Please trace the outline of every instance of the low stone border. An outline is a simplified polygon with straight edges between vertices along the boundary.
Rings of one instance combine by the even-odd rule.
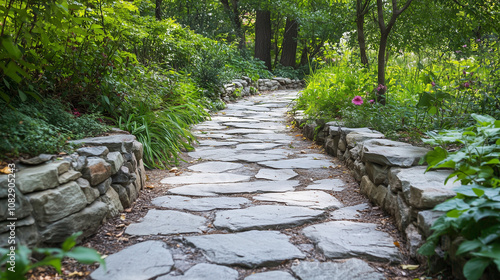
[[[143,148],[141,143],[136,140],[135,136],[126,134],[82,139],[71,142],[87,146],[78,149],[73,154],[64,156],[42,155],[16,164],[15,181],[15,202],[14,213],[9,212],[8,205],[8,197],[9,175],[0,175],[0,247],[7,247],[10,233],[8,226],[15,217],[15,234],[16,244],[22,244],[32,247],[41,244],[61,243],[74,232],[83,231],[80,240],[95,233],[104,220],[117,215],[135,201],[145,184],[146,176],[142,159],[143,155]]]
[[[244,76],[240,79],[237,79],[228,84],[225,84],[221,90],[223,96],[223,100],[226,101],[239,95],[242,96],[246,96],[257,93],[259,91],[268,91],[288,89],[294,89],[301,88],[305,86],[305,82],[302,80],[294,80],[287,78],[282,78],[278,77],[271,79],[260,79],[255,82],[250,78]]]
[[[431,171],[425,173],[426,166],[419,166],[420,159],[427,153],[428,149],[386,139],[382,133],[368,128],[348,128],[343,126],[341,122],[330,122],[326,123],[312,122],[307,122],[300,111],[295,114],[295,121],[303,130],[303,136],[316,141],[319,145],[323,145],[327,153],[342,160],[353,173],[354,177],[360,184],[361,192],[366,195],[369,199],[394,217],[398,228],[406,239],[407,248],[413,258],[424,264],[427,260],[416,252],[431,233],[430,228],[435,220],[444,213],[431,211],[436,205],[456,195],[452,188],[459,186],[459,182],[455,183],[450,180],[445,186],[444,181],[451,172],[447,170]]]

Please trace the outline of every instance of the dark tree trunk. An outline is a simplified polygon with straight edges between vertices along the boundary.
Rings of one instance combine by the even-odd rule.
[[[386,52],[388,39],[390,32],[395,24],[397,17],[405,11],[409,6],[413,0],[407,0],[404,6],[399,10],[397,0],[392,0],[392,10],[391,17],[388,23],[385,23],[384,18],[383,0],[377,0],[377,9],[378,23],[380,31],[380,40],[378,56],[378,81],[379,85],[377,88],[377,96],[376,101],[384,105],[386,104],[386,94],[387,88],[385,85],[385,76]]]
[[[366,47],[364,31],[364,23],[365,19],[364,16],[369,12],[371,0],[364,0],[364,4],[362,2],[363,0],[357,0],[356,5],[356,12],[357,36],[360,52],[361,62],[366,66],[370,65],[369,64],[369,63],[366,52]]]
[[[282,54],[280,62],[283,66],[290,66],[295,68],[297,48],[298,25],[295,19],[287,18],[285,29],[285,33],[284,33],[282,45]]]
[[[308,64],[308,50],[307,46],[304,45],[303,49],[302,49],[300,61],[300,66],[303,66]]]
[[[224,8],[229,15],[231,19],[233,25],[235,29],[236,34],[238,38],[238,48],[243,50],[246,46],[246,40],[245,33],[243,29],[242,22],[240,16],[240,12],[238,6],[238,4],[239,0],[231,0],[231,5],[229,4],[229,0],[220,0]]]
[[[162,20],[162,10],[161,8],[162,4],[162,0],[156,0],[155,15],[155,16],[158,21]]]
[[[271,35],[272,35],[271,28],[271,17],[270,11],[266,11],[258,10],[257,12],[255,26],[255,57],[265,62],[266,67],[271,70]]]

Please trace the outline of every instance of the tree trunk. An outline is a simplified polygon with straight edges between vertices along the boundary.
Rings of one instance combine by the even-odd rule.
[[[356,21],[357,25],[357,36],[359,47],[361,60],[362,64],[366,66],[367,68],[369,65],[369,63],[366,52],[366,47],[364,31],[364,16],[359,16]]]
[[[386,103],[386,98],[385,94],[387,89],[385,86],[385,62],[386,64],[385,55],[386,49],[387,47],[388,33],[383,33],[385,34],[381,34],[379,50],[378,55],[378,79],[377,79],[379,86],[379,88],[377,92],[378,96],[377,95],[377,100],[380,104],[385,105]],[[384,87],[380,87],[381,84]]]
[[[162,0],[156,0],[155,15],[156,19],[159,21],[163,20],[162,19],[162,13],[161,8],[162,4]]]
[[[285,32],[283,37],[282,48],[282,54],[280,62],[283,66],[290,66],[295,68],[297,48],[298,25],[295,19],[287,18],[285,29]]]
[[[271,37],[272,34],[271,29],[271,15],[270,11],[266,11],[258,10],[257,12],[255,26],[255,57],[265,62],[266,67],[271,70]]]

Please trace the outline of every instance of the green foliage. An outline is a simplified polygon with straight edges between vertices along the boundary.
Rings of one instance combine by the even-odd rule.
[[[463,269],[463,273],[468,280],[478,280],[489,265],[494,270],[500,271],[500,130],[500,120],[496,120],[490,116],[473,114],[476,125],[468,128],[455,130],[446,130],[439,133],[432,132],[428,134],[430,138],[423,141],[429,144],[438,145],[426,155],[425,159],[429,165],[428,169],[450,168],[455,171],[446,179],[456,178],[461,181],[462,185],[456,189],[457,195],[453,198],[436,206],[434,210],[447,212],[435,222],[431,229],[434,231],[419,251],[422,255],[432,255],[442,235],[446,235],[453,239],[463,238],[455,255],[463,256],[468,260]],[[462,147],[456,152],[449,152],[442,147],[451,144],[457,144]]]
[[[42,103],[35,101],[23,103],[13,109],[4,105],[0,127],[0,153],[4,155],[17,155],[22,154],[37,155],[41,153],[56,153],[62,150],[68,150],[71,148],[67,145],[66,141],[70,139],[77,139],[100,134],[108,130],[108,128],[102,121],[98,115],[92,115],[88,114],[82,115],[76,110],[70,113],[70,109],[66,107],[58,100],[45,99]]]
[[[208,115],[196,101],[192,100],[184,105],[173,106],[155,111],[150,110],[144,106],[139,108],[138,112],[130,114],[126,119],[119,118],[118,128],[131,132],[143,144],[144,150],[144,163],[147,168],[164,168],[171,164],[177,164],[179,161],[178,153],[183,150],[190,150],[194,148],[190,145],[196,141],[189,129],[191,125],[203,121]]]
[[[61,273],[62,261],[65,257],[72,258],[81,263],[88,264],[93,264],[97,262],[105,267],[105,261],[97,251],[93,249],[79,246],[75,247],[77,238],[83,233],[79,232],[73,234],[64,241],[61,248],[38,248],[30,249],[23,245],[19,246],[14,252],[4,248],[0,248],[0,267],[5,267],[5,271],[3,270],[0,271],[0,278],[7,280],[20,280],[27,279],[25,276],[29,271],[35,268],[43,266],[51,266]],[[32,252],[45,255],[43,259],[37,262],[33,263],[31,256]],[[13,262],[10,255],[13,255],[15,259]]]

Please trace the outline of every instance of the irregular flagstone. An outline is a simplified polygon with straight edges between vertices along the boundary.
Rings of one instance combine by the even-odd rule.
[[[250,180],[250,176],[234,174],[230,173],[194,173],[194,174],[183,176],[168,177],[161,180],[160,183],[165,184],[193,184],[214,183],[225,183],[246,181]]]
[[[421,158],[425,156],[429,149],[421,147],[412,146],[411,144],[393,141],[385,139],[374,139],[372,140],[368,140],[364,142],[361,157],[363,161],[374,162],[383,165],[405,167],[410,167],[414,165],[417,165]]]
[[[337,209],[343,206],[341,202],[334,197],[329,194],[322,191],[296,191],[294,192],[277,193],[269,194],[264,194],[258,195],[253,197],[253,199],[263,201],[282,202],[288,205],[299,206],[307,207],[315,209]]]
[[[327,258],[339,259],[346,258],[362,258],[370,261],[383,262],[399,262],[401,258],[398,249],[394,244],[394,241],[390,235],[384,232],[376,230],[377,225],[369,223],[362,223],[347,221],[335,221],[311,226],[302,229],[303,234],[310,239],[311,239]]]
[[[304,259],[305,255],[288,241],[289,237],[276,231],[247,231],[247,232],[228,234],[216,234],[201,236],[195,236],[185,237],[185,240],[191,245],[203,251],[206,257],[211,261],[218,264],[229,265],[239,265],[252,268],[262,266],[270,266],[279,264],[284,261],[294,259]]]
[[[243,119],[241,118],[237,117],[219,116],[215,115],[217,116],[212,116],[212,120],[214,121],[221,122],[240,122]],[[251,119],[242,118],[246,121],[244,122],[260,122],[259,120]]]
[[[298,174],[291,169],[281,169],[277,170],[273,169],[260,169],[258,173],[255,176],[256,178],[261,179],[267,179],[277,181],[281,181],[290,179],[298,175]]]
[[[331,213],[330,217],[335,220],[350,220],[357,219],[361,216],[359,211],[361,211],[369,208],[368,204],[365,203],[352,206],[342,208]]]
[[[218,149],[197,149],[199,150],[193,152],[189,152],[188,155],[193,158],[197,159],[202,158],[200,159],[211,160],[223,160],[228,161],[227,159],[234,157],[237,153],[237,151],[233,149],[224,148],[220,148]]]
[[[272,130],[254,129],[246,129],[240,128],[242,129],[237,129],[225,130],[224,133],[227,134],[252,134],[256,133],[261,134],[272,134],[275,132]]]
[[[290,180],[288,181],[257,181],[241,183],[223,184],[199,184],[187,185],[180,187],[170,189],[168,192],[172,194],[196,196],[215,196],[218,194],[235,194],[265,192],[284,192],[294,190],[294,186],[298,186],[299,182],[295,180]]]
[[[227,162],[206,162],[198,164],[188,167],[188,169],[195,171],[201,172],[212,173],[219,173],[231,170],[237,169],[243,167],[243,164]]]
[[[264,151],[260,151],[257,153],[262,154],[269,154],[284,155],[289,156],[287,155],[292,155],[295,153],[291,150],[290,150],[283,148],[275,148],[277,149],[273,149]]]
[[[160,241],[145,241],[147,242],[138,243],[109,256],[105,259],[106,263],[106,270],[101,266],[89,275],[93,280],[146,280],[168,273],[174,265],[172,256],[165,243]]]
[[[282,271],[268,271],[270,272],[265,272],[253,274],[243,279],[246,280],[271,280],[269,279],[276,280],[295,280],[297,279],[290,274],[290,273]]]
[[[309,158],[298,158],[294,159],[290,159],[273,161],[266,161],[258,162],[259,165],[261,165],[273,168],[282,169],[289,169],[293,168],[302,169],[327,168],[332,165],[332,162],[328,160],[320,160],[322,159],[317,160]]]
[[[228,122],[224,123],[224,125],[237,128],[241,128],[260,129],[265,129],[270,130],[268,129],[277,130],[282,130],[286,128],[284,125],[274,122],[247,122],[246,123],[244,119],[242,119],[237,122]]]
[[[234,209],[241,208],[242,205],[249,204],[250,200],[240,197],[213,197],[193,199],[193,198],[182,196],[164,196],[155,198],[152,202],[155,205],[161,207],[176,209],[191,211],[208,211],[216,209]]]
[[[125,231],[125,233],[132,235],[165,235],[183,233],[193,233],[200,232],[206,221],[206,219],[200,216],[177,211],[167,210],[159,210],[153,209],[148,211],[148,212],[141,222],[129,225]]]
[[[217,212],[215,220],[213,224],[216,228],[223,229],[227,229],[233,231],[240,231],[256,229],[262,229],[292,227],[297,226],[319,219],[324,215],[324,211],[314,210],[308,208],[292,206],[270,205],[260,205],[243,209],[222,211]]]
[[[365,280],[382,280],[386,279],[384,275],[368,265],[367,263],[359,259],[349,259],[342,262],[302,262],[297,265],[292,266],[292,271],[302,280],[344,280],[348,279]]]
[[[241,161],[255,163],[255,162],[259,162],[267,160],[278,160],[287,158],[287,155],[283,154],[279,154],[267,153],[267,151],[263,151],[263,152],[256,153],[252,153],[238,154],[230,158],[231,161]]]
[[[226,129],[227,127],[227,126],[219,124],[218,122],[214,121],[206,121],[204,122],[196,125],[191,128],[194,130],[219,130]]]
[[[167,275],[162,277],[156,278],[156,280],[213,280],[217,279],[224,280],[237,280],[239,275],[238,271],[227,267],[213,264],[202,263],[194,266],[184,273],[184,275],[175,276],[171,275]]]
[[[243,135],[243,137],[248,138],[263,140],[290,140],[290,141],[294,140],[294,137],[283,133],[275,133],[273,134],[249,134]]]
[[[274,148],[279,146],[283,146],[281,144],[271,143],[249,143],[245,144],[240,144],[236,146],[236,150],[266,150]]]
[[[339,179],[322,179],[324,180],[319,180],[312,182],[314,183],[309,185],[304,189],[311,190],[324,190],[337,191],[341,191],[343,190],[345,186],[345,182]]]
[[[203,133],[197,132],[199,133],[193,133],[195,136],[200,138],[225,139],[234,140],[231,138],[235,137],[233,135],[229,135],[222,133]]]
[[[237,144],[240,142],[230,141],[225,141],[207,140],[200,140],[199,142],[199,146],[211,146],[215,147],[222,146],[232,146]]]

